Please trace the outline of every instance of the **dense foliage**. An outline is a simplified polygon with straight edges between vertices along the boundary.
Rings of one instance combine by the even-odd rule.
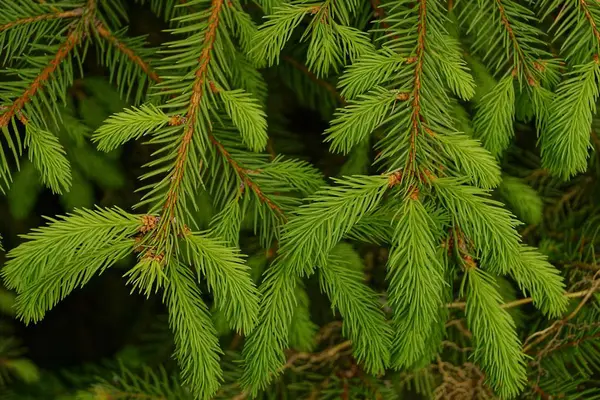
[[[599,222],[596,108],[600,85],[600,3],[589,0],[290,0],[63,0],[0,0],[0,185],[3,195],[2,241],[7,250],[1,270],[0,373],[0,399],[323,399],[478,398],[600,399],[599,267],[595,258]],[[74,341],[55,348],[61,334],[90,345],[98,336],[114,343],[78,356]],[[52,333],[52,319],[62,321],[61,333]]]

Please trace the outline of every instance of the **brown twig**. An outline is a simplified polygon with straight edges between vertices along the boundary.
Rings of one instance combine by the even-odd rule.
[[[569,315],[562,319],[554,322],[551,326],[541,331],[536,332],[531,335],[524,341],[523,352],[526,353],[532,350],[534,346],[544,341],[549,336],[554,333],[558,335],[567,322],[575,317],[581,310],[591,297],[600,287],[600,279],[596,279],[600,272],[599,270],[594,277],[594,282],[590,288],[584,291],[574,292],[580,295],[576,297],[583,297],[576,308]]]
[[[413,170],[416,157],[416,141],[423,119],[421,113],[421,101],[420,97],[421,91],[421,81],[425,51],[426,25],[427,9],[425,0],[419,0],[419,20],[417,28],[417,44],[416,55],[412,61],[416,63],[414,74],[414,85],[412,93],[412,108],[411,121],[410,144],[408,163],[406,171],[410,173],[414,172]]]
[[[441,376],[442,383],[434,390],[434,399],[466,399],[493,398],[493,393],[489,387],[485,384],[485,376],[479,368],[473,363],[465,363],[461,365],[456,365],[442,361],[438,354],[437,362],[431,365],[431,368],[436,369]]]
[[[505,303],[500,305],[501,308],[507,309],[516,307],[533,302],[534,298],[529,297],[521,299]],[[584,297],[590,294],[590,289],[586,290],[579,291],[575,292],[567,293],[566,292],[565,297],[572,298],[579,298]],[[464,309],[466,306],[466,302],[454,302],[446,304],[446,307],[449,308]],[[598,289],[597,286],[594,291]],[[598,282],[600,283],[600,279]]]
[[[56,54],[46,67],[42,70],[25,91],[22,95],[17,98],[0,116],[0,128],[7,126],[14,116],[19,114],[25,106],[37,93],[44,85],[52,75],[58,68],[61,63],[66,59],[74,48],[80,43],[86,33],[79,29],[73,29],[59,48]],[[84,20],[84,26],[88,26],[89,20],[94,16],[96,5],[95,0],[89,0],[85,8],[80,11],[77,11],[75,16],[80,15]]]
[[[285,222],[286,217],[282,209],[263,193],[259,186],[251,179],[247,170],[241,167],[220,142],[212,135],[210,137],[211,142],[216,146],[218,150],[233,168],[242,181],[243,185],[254,192],[261,202],[265,203],[268,207],[281,217]]]
[[[134,63],[152,80],[158,83],[162,81],[161,77],[154,71],[150,65],[139,56],[130,48],[115,36],[103,25],[101,21],[97,20],[96,23],[96,29],[100,36],[107,40],[111,44],[119,51],[125,55]]]
[[[445,325],[446,329],[448,327],[455,326],[458,331],[468,338],[472,338],[472,334],[463,324],[463,319],[455,319],[446,323]]]
[[[580,5],[582,10],[583,10],[585,16],[589,23],[592,28],[593,33],[595,37],[599,44],[600,44],[600,33],[597,26],[595,21],[589,9],[587,2],[587,0],[579,0]]]
[[[163,207],[163,211],[162,215],[165,222],[162,226],[166,229],[170,224],[174,216],[176,205],[178,200],[189,152],[189,147],[195,132],[196,122],[202,99],[204,94],[206,77],[208,66],[211,60],[211,55],[216,37],[220,14],[224,0],[212,0],[211,11],[207,21],[208,27],[204,37],[204,46],[198,59],[199,65],[195,73],[195,79],[192,88],[192,93],[189,106],[186,115],[186,123],[182,139],[178,149],[170,185],[167,194],[167,198]]]
[[[307,360],[309,364],[314,364],[337,357],[340,353],[350,348],[353,343],[349,340],[348,340],[326,349],[321,352],[317,353],[311,353],[299,352],[292,355],[281,369],[282,371],[289,368],[292,368],[297,361],[302,360]]]
[[[335,358],[341,353],[351,347],[351,341],[349,340],[343,342],[317,353],[298,352],[291,355],[285,365],[281,367],[280,371],[293,368],[295,363],[302,360],[307,360],[309,365],[322,362],[326,360]],[[243,400],[247,398],[249,394],[245,391],[243,391],[231,398],[234,400]]]
[[[67,11],[49,13],[15,20],[0,26],[0,32],[10,29],[18,25],[23,25],[42,21],[46,20],[59,19],[63,19],[79,17],[83,14],[84,8],[75,8],[75,9]]]
[[[506,14],[504,7],[501,0],[496,0],[502,23],[505,27],[513,46],[513,49],[517,55],[517,65],[514,66],[515,72],[518,71],[519,66],[523,69],[529,85],[532,86],[536,86],[537,83],[526,62],[526,58],[524,53],[520,45]]]

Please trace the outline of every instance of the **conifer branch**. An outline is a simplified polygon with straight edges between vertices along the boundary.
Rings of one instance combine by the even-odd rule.
[[[47,20],[60,19],[74,18],[79,17],[83,14],[84,10],[83,8],[77,8],[67,11],[57,12],[34,16],[26,18],[19,19],[12,22],[0,25],[0,32],[10,29],[18,25],[23,25]]]
[[[211,134],[209,134],[209,139],[234,170],[244,185],[255,193],[260,200],[285,220],[285,216],[283,210],[270,199],[250,177],[247,171],[236,161],[222,144]],[[97,21],[97,30],[99,34],[107,40],[141,68],[154,82],[159,83],[163,81],[162,77],[144,60],[112,34],[100,21]],[[171,118],[170,125],[175,126],[188,122],[187,117],[175,116]],[[199,59],[208,56],[208,52],[203,51]],[[206,71],[208,64],[204,65],[201,61],[201,66],[204,70],[203,75]],[[194,86],[202,91],[202,86]],[[341,99],[334,88],[333,89],[334,93]],[[327,83],[319,79],[317,80],[327,85]],[[312,73],[304,67],[304,68],[310,75]],[[215,38],[211,36],[213,42]],[[192,141],[190,137],[187,141]],[[189,129],[193,130],[193,127]],[[301,68],[302,66],[298,63]]]
[[[579,0],[579,3],[584,13],[585,17],[589,23],[592,29],[594,36],[598,42],[599,47],[600,45],[600,32],[594,19],[589,8],[589,5],[587,4],[587,0]]]
[[[421,112],[421,82],[425,52],[426,27],[427,9],[426,0],[420,0],[418,7],[417,45],[416,50],[416,56],[414,60],[415,64],[414,77],[414,82],[411,105],[412,106],[410,140],[410,146],[408,160],[408,164],[406,170],[409,174],[414,174],[416,154],[416,140],[419,133],[419,128],[424,122]]]
[[[517,65],[514,65],[513,75],[515,77],[521,67],[529,84],[536,87],[537,83],[527,64],[527,59],[521,47],[506,13],[506,12],[501,0],[495,0],[500,16],[502,23],[508,34],[513,47],[513,51],[517,56]]]
[[[182,139],[177,152],[171,183],[168,189],[166,200],[163,207],[163,218],[170,224],[174,216],[177,202],[179,197],[190,145],[196,129],[196,122],[202,98],[204,94],[207,73],[215,40],[217,35],[217,29],[219,25],[220,13],[225,0],[212,0],[211,5],[211,11],[207,23],[208,28],[204,36],[204,46],[198,60],[199,65],[195,73],[195,77],[192,89],[192,93],[186,115],[186,122]],[[163,226],[168,228],[168,224]]]
[[[51,77],[61,63],[69,56],[71,52],[80,42],[82,38],[82,33],[77,30],[73,30],[62,44],[61,44],[57,53],[48,65],[42,70],[24,93],[14,101],[12,105],[7,108],[5,112],[0,115],[0,128],[7,126],[15,115],[18,115],[25,106],[43,87]]]
[[[111,33],[108,29],[101,21],[97,20],[96,23],[96,30],[100,36],[107,40],[112,45],[116,48],[141,69],[153,82],[159,83],[162,81],[161,77],[155,72],[149,64],[124,43]]]
[[[243,185],[254,192],[261,202],[265,204],[279,216],[286,222],[287,219],[282,209],[268,197],[252,179],[247,170],[240,165],[231,155],[223,145],[212,134],[208,137],[218,150],[231,166],[234,170],[242,182]]]
[[[52,76],[62,62],[66,60],[75,47],[81,43],[86,33],[78,28],[74,28],[59,47],[57,52],[51,61],[41,71],[21,96],[19,96],[5,112],[0,115],[0,128],[6,127],[15,115],[18,115],[29,101],[39,92]],[[84,9],[80,12],[85,26],[89,26],[96,9],[96,0],[88,0]]]
[[[285,216],[283,210],[265,194],[264,194],[259,185],[252,180],[248,171],[239,164],[231,155],[221,142],[216,139],[213,135],[209,133],[209,139],[219,152],[231,166],[242,182],[244,186],[253,191],[257,196],[261,202],[265,203],[268,207],[285,220]],[[159,83],[163,81],[162,77],[151,68],[149,64],[140,57],[117,38],[113,35],[98,21],[97,24],[97,29],[101,36],[105,38],[141,68],[154,82]],[[186,117],[176,116],[170,118],[169,125],[174,126],[185,124],[189,121]],[[184,140],[187,140],[187,144],[183,142],[177,154],[182,154],[184,145],[187,147],[191,138],[190,134],[193,134],[193,127],[187,128],[184,134]],[[179,159],[179,163],[176,164],[176,170],[183,170],[183,158]],[[170,204],[171,212],[176,200],[170,199],[167,204]],[[207,66],[201,61],[201,68],[206,72]],[[209,54],[203,51],[201,58]],[[202,85],[194,87],[202,91]],[[198,104],[193,108],[197,110]],[[199,105],[201,100],[197,100]],[[175,190],[172,183],[171,187]]]

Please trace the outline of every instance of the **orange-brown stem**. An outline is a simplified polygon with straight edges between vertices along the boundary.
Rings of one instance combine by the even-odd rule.
[[[208,27],[204,37],[204,47],[198,59],[199,66],[195,74],[195,78],[192,89],[192,93],[189,106],[186,115],[186,123],[181,143],[178,150],[170,186],[167,195],[163,210],[163,215],[168,223],[173,219],[181,185],[183,179],[191,142],[195,132],[196,122],[202,99],[204,92],[205,82],[212,51],[216,37],[220,14],[224,1],[222,0],[212,0],[211,11],[208,20]]]
[[[79,30],[74,30],[69,35],[64,43],[59,48],[57,53],[47,66],[43,69],[21,96],[16,99],[13,103],[0,117],[0,128],[7,126],[13,117],[20,112],[31,99],[43,86],[60,65],[69,55],[76,45],[81,41],[83,35]]]
[[[513,75],[514,77],[519,66],[522,68],[529,85],[532,86],[536,86],[537,83],[526,62],[526,58],[521,47],[520,46],[518,41],[506,14],[504,7],[501,0],[496,0],[502,23],[505,27],[506,30],[513,45],[513,49],[517,55],[518,60],[518,64],[514,66]]]
[[[412,95],[412,110],[411,121],[410,146],[407,172],[411,174],[414,172],[416,155],[416,139],[423,120],[421,113],[421,103],[420,99],[421,89],[421,81],[425,49],[426,23],[427,12],[426,7],[426,0],[419,1],[419,21],[417,29],[417,46],[415,59],[414,84]]]
[[[96,29],[100,36],[104,38],[134,63],[141,69],[142,69],[147,76],[152,80],[158,83],[162,81],[162,80],[149,64],[140,57],[134,51],[121,41],[115,36],[98,20],[96,23]]]
[[[81,16],[83,13],[83,8],[77,8],[72,10],[62,12],[58,12],[45,14],[24,18],[13,21],[0,26],[0,32],[10,29],[16,26],[38,22],[46,20],[59,19],[73,18]]]
[[[600,32],[594,19],[592,16],[587,3],[587,0],[581,0],[579,1],[582,11],[583,9],[584,14],[590,25],[592,27],[593,33],[597,40],[599,45],[600,45]]]
[[[261,202],[265,203],[269,208],[275,212],[284,220],[286,220],[283,210],[267,197],[256,183],[250,178],[246,169],[242,168],[219,141],[211,135],[210,138],[211,142],[216,146],[218,150],[225,158],[235,171],[242,181],[245,187],[246,187],[254,192]]]

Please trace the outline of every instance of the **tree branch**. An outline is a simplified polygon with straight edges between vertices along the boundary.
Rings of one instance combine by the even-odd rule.
[[[60,46],[55,56],[50,62],[40,73],[22,95],[17,98],[10,107],[8,107],[0,117],[0,128],[7,126],[13,117],[18,114],[31,99],[44,85],[64,60],[68,57],[71,52],[81,41],[85,37],[85,32],[79,29],[74,29],[67,37],[65,41]],[[86,26],[88,25],[95,12],[96,6],[95,0],[89,0],[85,8],[79,12],[83,19]]]
[[[59,48],[58,52],[50,62],[40,73],[22,95],[17,98],[13,103],[0,117],[0,128],[7,126],[13,117],[22,110],[31,99],[37,93],[56,70],[60,64],[64,61],[73,49],[82,39],[82,34],[76,30],[69,34],[69,35],[64,43]]]
[[[600,272],[597,272],[594,277],[594,282],[589,289],[583,291],[572,293],[579,295],[576,297],[583,297],[576,308],[569,315],[562,319],[554,322],[551,326],[541,331],[536,332],[527,338],[524,343],[523,352],[526,353],[532,349],[536,345],[540,343],[553,333],[558,334],[563,327],[567,322],[575,317],[592,296],[600,287],[600,279],[596,279]]]
[[[600,33],[597,26],[595,21],[592,16],[587,3],[587,0],[579,0],[579,3],[583,11],[585,16],[589,23],[592,28],[593,33],[597,40],[599,45],[600,45]]]
[[[110,32],[100,21],[96,21],[96,29],[100,36],[104,38],[119,51],[125,55],[143,71],[147,74],[150,79],[159,84],[162,80],[149,64],[140,57],[130,48]]]
[[[410,173],[414,173],[414,165],[416,157],[416,139],[423,121],[421,113],[421,101],[420,97],[421,91],[421,81],[423,69],[425,50],[426,24],[427,11],[426,6],[426,0],[419,0],[419,21],[417,29],[417,44],[416,55],[412,61],[416,63],[414,74],[414,87],[412,93],[412,104],[410,143],[409,157],[406,170]]]
[[[531,303],[533,302],[533,298],[529,297],[521,299],[502,304],[500,307],[506,309],[512,308]],[[564,297],[573,298],[579,298],[587,296],[590,292],[591,288],[587,290],[578,291],[576,292],[566,293]],[[454,302],[446,304],[446,308],[464,309],[466,306],[466,302]],[[595,285],[592,292],[599,288]],[[600,285],[600,280],[598,282]]]
[[[282,210],[271,200],[264,194],[260,188],[250,177],[245,169],[241,167],[220,142],[211,134],[209,134],[210,140],[220,153],[232,167],[244,185],[254,192],[260,200],[267,205],[285,220],[285,216]],[[107,40],[134,62],[155,82],[159,83],[163,81],[160,75],[153,70],[149,64],[119,40],[98,21],[96,26],[99,34]],[[204,49],[199,58],[200,67],[196,74],[197,78],[201,67],[206,70],[208,63],[204,64],[203,57],[209,55]],[[183,124],[186,119],[180,117],[173,119],[173,125]],[[203,88],[201,84],[198,89],[202,92]],[[217,23],[218,21],[218,14],[215,18]],[[214,32],[211,36],[214,42]],[[209,33],[208,31],[205,37],[205,41]],[[198,88],[195,84],[193,88]],[[194,132],[188,131],[188,134]]]
[[[530,86],[536,86],[537,82],[528,67],[526,61],[526,57],[520,45],[509,20],[507,16],[503,5],[501,0],[496,0],[502,23],[504,25],[507,32],[512,43],[513,49],[517,55],[518,60],[518,64],[513,66],[513,75],[516,75],[516,72],[518,72],[518,67],[521,66],[525,75]]]
[[[260,188],[250,177],[246,169],[240,166],[235,159],[233,159],[229,152],[225,148],[213,135],[210,135],[210,140],[231,166],[239,177],[244,185],[246,187],[251,190],[256,194],[260,201],[264,203],[285,221],[287,220],[283,210],[265,195]]]
[[[195,78],[192,89],[192,93],[189,106],[186,115],[186,123],[183,136],[175,162],[171,183],[168,190],[167,197],[163,209],[163,215],[165,221],[172,221],[175,211],[175,207],[177,203],[187,161],[189,151],[189,147],[195,132],[196,122],[202,98],[204,94],[206,77],[209,65],[219,23],[220,12],[223,6],[224,0],[212,0],[211,11],[208,20],[208,28],[204,37],[204,47],[198,59],[199,66],[195,74]]]
[[[57,12],[39,15],[31,17],[24,18],[13,21],[0,26],[0,32],[7,30],[19,25],[23,25],[42,21],[47,20],[60,19],[73,18],[78,17],[82,15],[84,10],[83,8],[77,8],[69,11]]]

